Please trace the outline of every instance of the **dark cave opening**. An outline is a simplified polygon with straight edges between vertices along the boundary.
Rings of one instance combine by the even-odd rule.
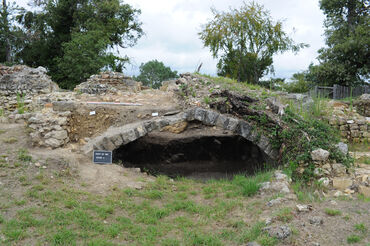
[[[113,162],[120,163],[125,167],[135,167],[154,175],[163,174],[172,177],[182,176],[202,179],[217,178],[227,178],[240,173],[247,174],[251,174],[264,168],[264,164],[268,161],[268,157],[253,143],[237,135],[230,135],[218,134],[220,135],[194,134],[186,135],[157,132],[149,134],[132,142],[122,146],[113,152]]]

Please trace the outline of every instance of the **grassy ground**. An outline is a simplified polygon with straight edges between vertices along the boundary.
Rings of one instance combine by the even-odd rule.
[[[250,197],[256,194],[259,188],[258,183],[269,179],[271,173],[263,173],[251,178],[240,176],[235,177],[233,181],[213,181],[202,183],[186,179],[172,180],[166,177],[159,177],[145,189],[139,190],[127,188],[123,189],[115,188],[108,194],[100,195],[82,191],[76,188],[76,184],[73,177],[59,176],[50,176],[41,170],[31,178],[28,172],[28,161],[22,161],[28,156],[21,150],[18,155],[20,163],[18,167],[2,166],[2,170],[6,170],[14,180],[13,184],[19,192],[11,193],[4,187],[0,187],[0,195],[7,200],[1,199],[0,208],[0,228],[4,245],[110,245],[118,244],[141,245],[239,245],[255,239],[271,246],[276,240],[261,232],[262,224],[257,222],[263,203]],[[244,213],[248,211],[255,211],[247,220],[234,219],[229,215],[235,213]]]
[[[33,163],[38,160],[32,160],[26,149],[20,148],[3,154],[0,159],[0,174],[1,178],[0,193],[0,245],[243,245],[251,241],[256,241],[263,245],[305,245],[300,243],[306,235],[300,225],[308,219],[295,211],[295,201],[285,203],[271,208],[266,206],[266,202],[284,195],[280,194],[260,195],[258,191],[260,182],[270,180],[271,172],[260,173],[252,177],[237,176],[232,180],[214,180],[202,182],[181,178],[173,180],[162,175],[142,189],[113,187],[109,192],[102,194],[86,191],[89,184],[81,183],[76,175],[56,170],[35,168]],[[330,231],[339,223],[343,223],[348,232],[340,236],[348,244],[369,242],[366,237],[369,226],[369,199],[357,199],[339,198],[336,202],[344,204],[333,209],[328,200],[311,197],[309,191],[299,190],[298,203],[309,202],[315,206],[319,215],[328,217],[325,222],[325,229],[313,227],[312,230],[329,230],[328,234],[336,237],[335,233]],[[264,221],[266,217],[271,217],[274,225],[287,224],[294,233],[288,240],[280,241],[267,235],[262,229],[265,225]],[[339,227],[335,232],[342,234]]]

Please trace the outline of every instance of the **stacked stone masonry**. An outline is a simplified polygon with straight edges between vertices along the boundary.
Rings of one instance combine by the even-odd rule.
[[[68,131],[68,119],[71,113],[72,112],[67,111],[63,112],[50,111],[48,112],[31,114],[27,121],[28,126],[31,130],[30,136],[33,145],[35,146],[57,148],[63,146],[69,142]]]
[[[92,75],[86,82],[82,83],[75,88],[75,90],[81,93],[94,94],[99,95],[109,93],[116,93],[121,90],[126,92],[127,90],[136,92],[141,90],[141,83],[135,81],[121,73],[113,72],[103,72],[98,75]]]
[[[31,108],[32,100],[35,95],[51,93],[56,91],[59,89],[56,83],[52,82],[50,78],[46,73],[46,69],[42,67],[35,68],[31,68],[26,66],[19,65],[11,67],[5,66],[0,65],[0,109],[6,111],[13,111],[20,107],[21,103],[23,108],[30,110]]]
[[[338,118],[334,118],[329,121],[330,124],[340,130],[341,137],[345,140],[349,142],[359,143],[362,142],[370,142],[370,125],[368,120],[364,119],[354,119]]]

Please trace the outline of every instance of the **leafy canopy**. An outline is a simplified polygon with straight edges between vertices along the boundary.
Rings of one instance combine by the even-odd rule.
[[[149,86],[153,88],[158,88],[160,87],[162,82],[169,79],[176,78],[178,77],[177,72],[178,71],[172,71],[170,67],[166,67],[163,63],[156,60],[151,60],[153,61],[148,61],[146,64],[142,63],[140,67],[140,75],[134,78],[137,80],[143,82],[143,84]]]
[[[316,66],[310,66],[309,71],[313,80],[317,83],[327,85],[339,84],[341,85],[352,86],[363,83],[365,81],[369,81],[370,61],[369,62],[370,52],[369,48],[370,40],[370,31],[369,0],[320,0],[320,7],[326,16],[325,25],[326,47],[319,50],[319,57],[320,64]]]
[[[0,63],[6,63],[11,64],[14,60],[14,54],[16,50],[20,48],[20,41],[22,36],[22,32],[18,26],[14,25],[14,21],[15,17],[20,10],[20,8],[13,2],[7,2],[6,0],[2,0],[0,4]]]
[[[127,4],[123,4],[120,0],[43,0],[35,2],[42,11],[24,12],[18,16],[18,22],[22,24],[27,35],[27,39],[22,50],[18,55],[19,60],[30,66],[46,66],[53,79],[65,88],[72,88],[77,84],[83,81],[91,75],[102,69],[120,69],[128,59],[119,57],[113,54],[114,49],[118,47],[126,48],[134,45],[143,33],[140,23],[136,17],[141,13]]]
[[[253,83],[258,83],[260,78],[264,75],[273,70],[273,61],[272,56],[277,53],[291,50],[295,52],[308,45],[302,44],[295,44],[291,38],[282,30],[282,21],[274,22],[268,11],[264,9],[263,5],[253,2],[249,4],[245,3],[240,9],[231,9],[230,12],[222,12],[212,9],[213,19],[202,27],[202,31],[198,33],[205,46],[209,48],[214,58],[220,58],[217,66],[219,75],[236,79],[239,81],[247,81]]]

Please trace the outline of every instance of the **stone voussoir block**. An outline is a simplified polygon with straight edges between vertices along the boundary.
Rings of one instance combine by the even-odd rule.
[[[206,110],[202,108],[196,108],[194,114],[194,119],[202,122],[204,121],[206,114]]]
[[[234,118],[230,117],[227,119],[229,119],[228,123],[225,129],[228,130],[233,131],[233,132],[237,130],[240,123],[239,120],[238,120]]]
[[[217,120],[220,114],[216,112],[209,110],[207,110],[206,113],[205,118],[203,122],[205,125],[209,125],[212,126],[216,125]]]

